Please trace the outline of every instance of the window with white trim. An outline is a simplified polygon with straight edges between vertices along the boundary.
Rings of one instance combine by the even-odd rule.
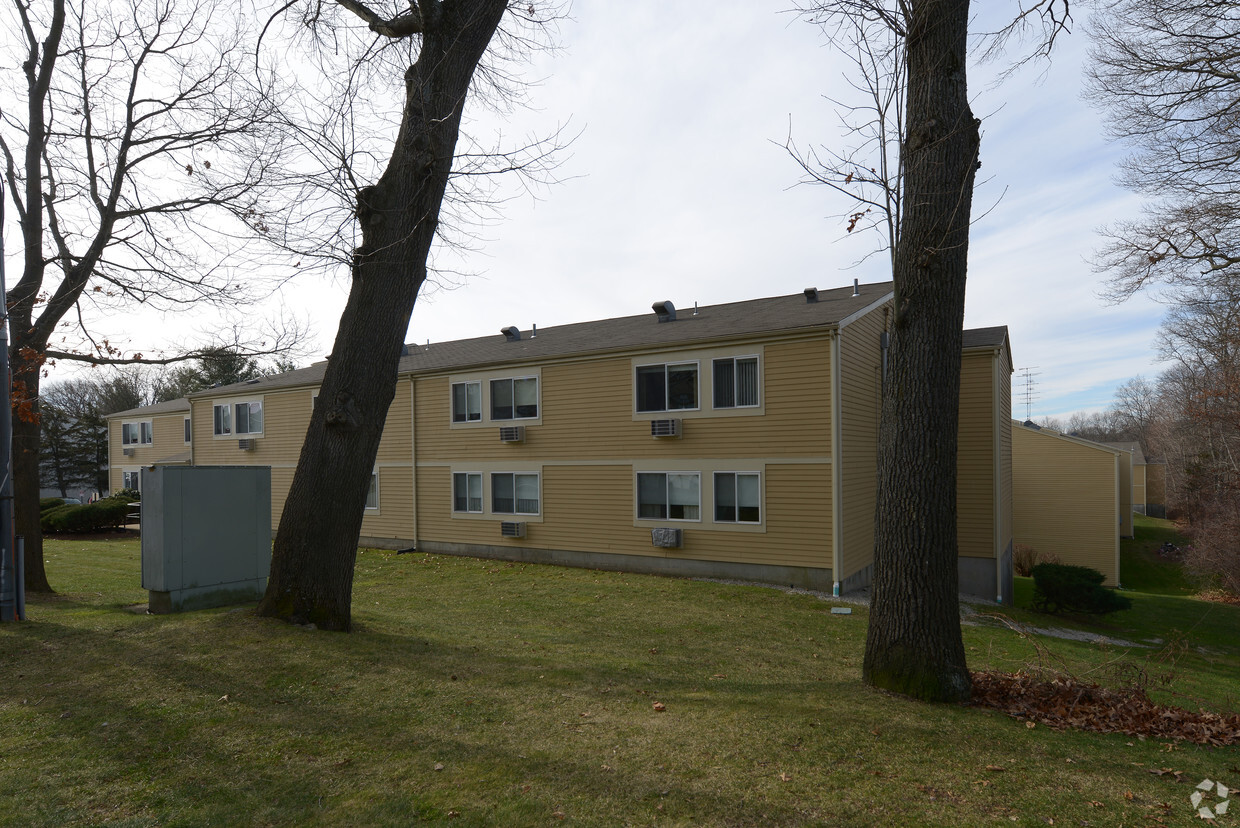
[[[713,407],[717,409],[725,408],[754,407],[759,406],[759,377],[757,356],[719,358],[713,360]]]
[[[465,513],[482,513],[483,509],[482,478],[482,473],[453,473],[453,511]]]
[[[370,510],[378,510],[380,501],[379,498],[379,481],[377,470],[372,472],[365,504],[365,509]]]
[[[122,488],[127,489],[140,490],[140,475],[139,471],[122,471]]]
[[[643,473],[637,473],[638,505],[638,519],[700,521],[700,475],[696,473]]]
[[[539,475],[524,473],[491,473],[491,512],[497,514],[514,514],[535,515],[539,514]]]
[[[217,436],[226,436],[234,434],[263,434],[263,401],[244,402],[217,404],[213,406],[213,433]]]
[[[153,441],[153,430],[151,421],[145,421],[126,423],[122,423],[122,444],[126,446],[135,445],[151,445]]]
[[[481,422],[481,383],[477,381],[454,383],[451,386],[452,412],[452,423]]]
[[[538,377],[522,377],[490,380],[491,420],[529,419],[538,417]]]
[[[192,423],[191,418],[187,417],[184,420],[184,441],[187,445],[192,442]]]
[[[695,362],[637,366],[636,371],[636,411],[641,412],[655,412],[698,409],[698,364]]]
[[[715,522],[730,523],[761,523],[760,499],[760,477],[759,473],[715,472],[714,477]]]

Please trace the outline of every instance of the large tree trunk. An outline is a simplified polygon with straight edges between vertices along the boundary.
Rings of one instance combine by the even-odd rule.
[[[277,532],[268,587],[259,609],[260,614],[334,630],[349,630],[353,572],[366,495],[388,409],[394,394],[398,360],[418,291],[426,276],[426,262],[435,236],[439,212],[452,164],[462,111],[473,74],[505,10],[505,0],[474,0],[423,6],[439,10],[437,18],[426,20],[419,60],[406,73],[406,101],[401,128],[389,165],[377,184],[359,192],[357,212],[364,242],[355,254],[351,290]]]
[[[979,126],[968,105],[966,83],[967,0],[920,0],[912,3],[907,40],[908,78],[905,193],[902,232],[894,264],[895,304],[888,385],[883,402],[879,439],[877,520],[873,596],[864,663],[864,680],[869,684],[927,700],[964,701],[972,693],[959,625],[956,510],[958,400],[971,196],[978,160]]]
[[[39,454],[41,439],[41,426],[38,419],[39,365],[30,365],[15,348],[11,360],[15,391],[12,424],[12,461],[14,477],[14,532],[24,540],[25,589],[29,592],[53,592],[45,572],[39,503]]]

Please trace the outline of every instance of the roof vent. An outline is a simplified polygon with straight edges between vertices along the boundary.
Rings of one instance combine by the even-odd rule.
[[[502,328],[501,331],[509,342],[518,341],[521,339],[520,331],[517,327],[513,326]]]
[[[860,296],[859,283],[859,279],[854,279],[853,291],[852,296],[856,297]]]
[[[656,313],[658,317],[658,323],[676,321],[676,311],[671,300],[653,303],[652,308]]]
[[[803,292],[807,303],[818,303],[818,291],[816,287],[805,288]]]

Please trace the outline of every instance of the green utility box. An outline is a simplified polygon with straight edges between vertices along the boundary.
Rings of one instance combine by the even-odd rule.
[[[149,612],[166,613],[252,602],[263,597],[270,569],[271,547],[271,471],[265,466],[225,467],[156,466],[141,470],[141,530],[142,588],[149,590]]]

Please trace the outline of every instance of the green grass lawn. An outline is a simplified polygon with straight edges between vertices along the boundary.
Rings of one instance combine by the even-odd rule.
[[[832,616],[830,600],[769,588],[368,550],[358,556],[352,635],[308,631],[230,608],[163,617],[134,614],[125,607],[142,601],[137,542],[51,542],[47,546],[47,571],[60,596],[30,598],[28,623],[0,625],[0,824],[17,826],[380,825],[1092,825],[1197,825],[1189,800],[1194,784],[1208,777],[1240,789],[1240,751],[1033,727],[984,710],[918,703],[868,689],[859,681],[867,611]],[[1182,636],[1172,692],[1185,704],[1234,709],[1235,676],[1240,673],[1240,609],[1177,596],[1131,593],[1135,607],[1095,627],[1118,639]],[[1162,651],[1034,638],[984,623],[963,628],[972,668],[1012,668],[1039,660],[1035,642],[1048,643],[1058,661],[1107,683],[1123,681],[1122,663],[1162,675]],[[1010,616],[1045,626],[1088,626],[1010,608]]]
[[[1190,542],[1181,535],[1171,521],[1134,514],[1134,538],[1121,540],[1121,583],[1125,588],[1150,593],[1170,595],[1185,595],[1197,593],[1197,587],[1187,578],[1179,565],[1160,556],[1157,551],[1165,543],[1169,542],[1181,548]]]

